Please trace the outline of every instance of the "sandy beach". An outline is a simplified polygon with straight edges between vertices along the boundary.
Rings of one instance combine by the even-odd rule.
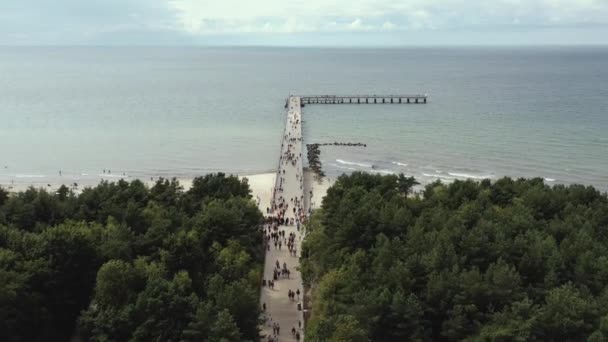
[[[272,189],[274,185],[276,173],[260,173],[262,174],[243,175],[239,175],[239,178],[247,178],[247,180],[252,192],[253,199],[259,202],[258,207],[265,214],[271,200]],[[309,204],[309,196],[305,196],[305,205],[307,209],[312,204],[313,209],[320,207],[321,201],[331,184],[326,178],[322,181],[315,180],[312,171],[304,169],[304,181],[305,193],[313,192],[312,200]],[[12,193],[22,192],[31,187],[44,189],[51,193],[56,191],[62,184],[45,184],[36,182],[30,183],[0,184],[0,187]],[[87,187],[95,187],[99,182],[82,184],[80,182],[77,187],[73,187],[73,183],[63,183],[78,193]],[[193,182],[193,178],[178,178],[179,183],[182,185],[185,191],[191,188]],[[123,179],[128,181],[132,181],[136,178],[126,177],[116,177],[114,178],[104,178],[103,180],[114,182]],[[155,180],[142,180],[149,188],[155,184]]]
[[[270,204],[276,173],[266,173],[264,174],[259,174],[243,176],[239,176],[239,178],[247,178],[254,199],[259,200],[259,208],[265,215],[266,209]],[[304,171],[304,193],[308,195],[312,189],[312,198],[305,195],[305,207],[315,209],[321,206],[322,200],[332,183],[326,179],[320,180],[315,179],[313,172],[306,169]],[[185,189],[188,184],[191,185],[192,181],[190,179],[188,183],[183,183]]]
[[[304,186],[305,194],[310,194],[310,191],[312,191],[312,197],[305,196],[305,204],[306,208],[316,209],[320,207],[323,199],[328,189],[333,183],[331,180],[326,177],[320,180],[316,178],[314,174],[311,170],[305,169],[304,172]]]

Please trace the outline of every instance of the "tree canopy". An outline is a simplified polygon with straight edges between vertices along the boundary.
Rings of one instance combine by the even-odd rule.
[[[302,272],[305,283],[312,291],[312,316],[307,324],[306,339],[319,341],[606,341],[608,337],[608,198],[592,187],[555,185],[551,188],[540,179],[500,179],[495,182],[456,181],[448,185],[437,182],[427,185],[420,195],[408,195],[414,182],[403,177],[354,173],[341,176],[328,191],[321,208],[311,218],[302,252]]]
[[[263,218],[251,197],[247,182],[220,173],[196,178],[191,189],[185,192],[176,180],[159,179],[150,189],[140,181],[104,182],[77,195],[64,186],[54,193],[32,188],[11,196],[0,188],[0,341],[66,341],[76,335],[87,341],[252,341],[258,339],[259,289],[261,281],[263,253],[259,226]]]

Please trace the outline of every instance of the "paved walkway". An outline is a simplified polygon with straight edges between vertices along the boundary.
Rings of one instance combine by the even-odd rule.
[[[274,281],[274,288],[267,285],[262,288],[261,303],[266,306],[266,315],[269,319],[263,328],[262,335],[266,336],[265,341],[270,341],[269,337],[274,336],[273,326],[276,322],[280,327],[280,331],[273,341],[297,341],[292,334],[292,328],[296,329],[300,336],[299,342],[304,340],[303,329],[303,312],[298,309],[298,305],[301,301],[303,296],[303,289],[299,266],[300,246],[303,238],[302,227],[298,230],[296,224],[292,225],[279,225],[278,231],[285,231],[285,239],[280,238],[282,245],[280,249],[274,245],[274,240],[269,240],[270,248],[266,254],[264,270],[264,277],[266,281],[273,279],[277,260],[282,270],[284,263],[290,271],[289,278],[280,277]],[[303,204],[302,131],[300,97],[290,97],[285,130],[281,148],[281,157],[274,190],[273,202],[277,207],[282,203],[282,208],[275,208],[271,205],[273,216],[282,215],[288,219],[296,219],[298,208],[305,212],[303,206],[291,199],[297,199]],[[296,257],[289,252],[286,242],[291,233],[295,234],[294,244],[296,249]],[[300,290],[300,295],[293,299],[288,298],[288,290],[295,291]],[[292,209],[296,207],[296,214]]]

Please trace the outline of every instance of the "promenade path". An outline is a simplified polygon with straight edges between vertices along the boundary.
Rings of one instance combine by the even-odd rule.
[[[290,271],[289,279],[280,277],[274,283],[274,288],[262,286],[261,303],[266,305],[266,315],[269,319],[262,329],[262,336],[266,336],[264,341],[270,341],[269,337],[274,336],[272,324],[277,323],[280,327],[279,335],[273,341],[297,341],[291,332],[294,327],[300,334],[299,342],[304,340],[303,330],[304,326],[303,312],[298,310],[298,303],[302,301],[303,293],[302,279],[299,270],[299,262],[300,246],[303,238],[302,227],[298,230],[297,225],[280,225],[278,231],[285,231],[285,240],[281,239],[282,247],[276,249],[272,238],[269,243],[270,247],[265,257],[264,276],[265,281],[273,279],[276,262],[278,261],[282,269],[284,262]],[[290,219],[299,216],[292,209],[297,207],[290,199],[303,199],[302,132],[300,97],[290,97],[288,101],[286,125],[282,142],[281,153],[272,202],[278,206],[280,202],[288,205],[283,217]],[[285,242],[291,233],[295,233],[296,256],[291,255]],[[293,300],[288,298],[288,290],[300,291],[300,295]],[[282,209],[276,209],[271,205],[272,215],[276,216],[283,212]],[[304,213],[305,208],[301,207]]]

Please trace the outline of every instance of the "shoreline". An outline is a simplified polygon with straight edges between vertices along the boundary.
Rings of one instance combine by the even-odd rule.
[[[8,184],[0,184],[0,188],[6,190],[11,194],[16,194],[25,191],[31,187],[45,190],[51,194],[64,185],[71,189],[77,194],[81,193],[85,188],[95,187],[103,181],[116,182],[122,179],[130,182],[136,180],[140,180],[148,187],[152,187],[160,177],[153,177],[153,180],[127,176],[115,175],[111,175],[110,177],[106,176],[96,181],[89,181],[82,183],[75,182],[71,180],[68,182],[56,182],[52,183],[38,182],[28,182]],[[260,173],[245,173],[241,174],[231,173],[224,173],[227,175],[235,175],[240,179],[247,179],[251,192],[252,197],[256,202],[261,212],[265,214],[267,208],[270,204],[272,196],[272,190],[275,185],[276,172],[264,172]],[[305,205],[308,209],[312,203],[312,210],[320,207],[322,198],[324,197],[327,190],[333,183],[327,177],[320,181],[316,180],[312,171],[304,168],[304,187],[305,193],[313,192],[312,201],[309,200],[309,196],[305,196]],[[161,177],[165,179],[171,179],[175,178],[183,188],[184,191],[188,191],[192,186],[194,178],[186,177]],[[73,187],[74,182],[79,185],[77,187]]]
[[[32,187],[36,189],[44,189],[48,191],[56,191],[62,184],[78,193],[86,188],[98,186],[101,182],[106,181],[111,183],[123,180],[130,182],[137,180],[143,182],[146,186],[151,187],[161,178],[169,180],[175,178],[184,188],[185,192],[191,187],[193,180],[197,177],[205,176],[207,173],[194,176],[172,176],[168,175],[150,176],[134,176],[126,174],[120,174],[100,174],[95,176],[95,178],[83,178],[71,176],[57,177],[51,177],[31,175],[25,175],[28,177],[17,177],[18,181],[12,179],[9,183],[6,180],[0,181],[0,187],[10,193],[15,193],[24,191]],[[240,178],[244,178],[275,173],[271,169],[258,172],[252,172],[236,173],[222,171],[210,172],[209,174],[223,173],[229,176],[234,175]],[[83,177],[90,176],[86,173]],[[73,184],[77,184],[76,188]]]

